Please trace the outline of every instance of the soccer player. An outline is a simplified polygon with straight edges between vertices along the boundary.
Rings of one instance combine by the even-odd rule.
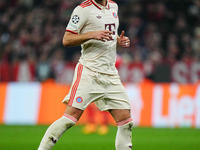
[[[118,34],[118,30],[119,22],[117,12],[118,14],[118,5],[114,2],[110,0],[87,0],[75,8],[66,29],[63,39],[63,46],[75,46],[80,45],[82,46],[81,57],[76,67],[74,77],[71,88],[68,95],[64,98],[63,103],[66,103],[67,105],[64,115],[59,119],[49,126],[39,146],[38,150],[50,150],[55,144],[66,130],[75,125],[85,109],[90,103],[95,102],[96,106],[102,111],[109,111],[115,120],[118,127],[115,143],[116,150],[128,150],[132,149],[132,133],[133,121],[130,114],[130,104],[125,89],[122,84],[116,68],[115,69],[116,51],[117,44],[123,47],[130,47],[130,41],[128,37],[124,36],[124,30],[119,37]]]

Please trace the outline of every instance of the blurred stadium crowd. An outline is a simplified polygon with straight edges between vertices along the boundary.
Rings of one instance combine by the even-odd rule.
[[[126,49],[118,48],[117,66],[120,75],[123,82],[141,82],[145,79],[150,79],[156,82],[167,82],[190,83],[197,82],[200,78],[200,0],[114,0],[119,4],[120,31],[125,30],[126,35],[130,37],[131,41],[131,47]],[[66,48],[62,47],[62,38],[74,7],[80,4],[81,0],[72,1],[70,0],[0,0],[0,82],[5,81],[44,81],[49,78],[54,78],[57,82],[66,83],[71,83],[74,67],[80,55],[80,47]]]

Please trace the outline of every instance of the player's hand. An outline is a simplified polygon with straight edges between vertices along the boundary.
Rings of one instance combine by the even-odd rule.
[[[112,36],[110,36],[114,33],[113,32],[105,30],[101,31],[95,31],[89,32],[91,39],[94,39],[103,41],[103,42],[112,40]]]
[[[130,46],[130,41],[128,37],[124,36],[124,32],[125,33],[123,30],[121,34],[118,38],[118,43],[121,47],[125,47],[126,48]]]

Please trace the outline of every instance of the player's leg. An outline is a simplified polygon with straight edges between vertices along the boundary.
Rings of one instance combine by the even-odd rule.
[[[130,110],[126,109],[112,109],[114,110],[109,110],[109,111],[115,120],[117,124],[118,128],[116,136],[115,144],[116,150],[131,150],[132,148],[132,133],[133,121],[130,114]]]
[[[61,118],[57,120],[52,124],[50,125],[42,139],[42,140],[39,146],[38,150],[51,150],[52,148],[63,134],[63,133],[76,124],[77,121],[81,116],[83,112],[84,111],[70,106],[67,106],[67,107],[64,114]]]

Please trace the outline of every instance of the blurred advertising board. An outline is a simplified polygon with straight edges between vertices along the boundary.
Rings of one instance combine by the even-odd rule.
[[[134,84],[130,83],[124,84],[128,94],[130,101],[132,109],[131,113],[134,120],[135,126],[160,127],[191,127],[200,128],[200,84],[184,84],[166,83],[158,84],[150,82],[143,82],[139,84]],[[65,105],[61,103],[62,100],[69,91],[70,85],[59,84],[52,81],[48,81],[43,83],[36,82],[28,83],[10,82],[12,83],[0,83],[0,123],[3,124],[49,124],[51,123],[63,115],[65,109]],[[88,118],[87,109],[78,122],[79,124],[83,124],[87,123]],[[97,110],[95,113],[96,117],[96,122],[101,122],[103,116],[101,112]],[[115,124],[111,116],[109,116],[109,123],[114,125]],[[93,104],[92,107],[96,107]]]

